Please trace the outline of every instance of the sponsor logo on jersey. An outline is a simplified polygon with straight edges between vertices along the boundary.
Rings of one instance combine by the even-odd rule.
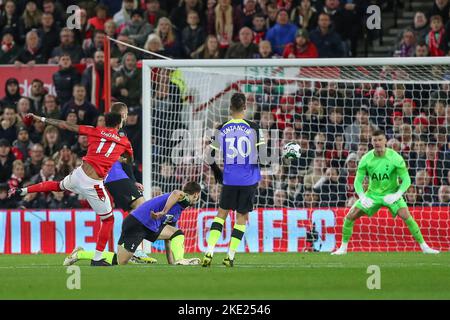
[[[382,181],[384,180],[388,180],[390,179],[388,174],[384,173],[383,176],[380,172],[380,174],[373,173],[371,177],[372,180]]]

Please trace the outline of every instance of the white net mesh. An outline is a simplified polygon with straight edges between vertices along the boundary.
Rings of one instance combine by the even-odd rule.
[[[229,100],[233,92],[244,92],[247,98],[247,119],[257,122],[263,130],[268,142],[271,164],[262,168],[263,176],[258,189],[254,212],[249,215],[249,227],[240,251],[290,251],[313,250],[331,251],[340,243],[343,217],[357,199],[353,186],[358,160],[371,148],[370,139],[372,130],[380,129],[387,133],[388,146],[401,153],[407,163],[413,184],[404,196],[428,243],[442,249],[450,247],[450,216],[449,211],[450,189],[450,150],[447,138],[450,121],[450,68],[448,64],[437,65],[416,65],[317,67],[267,67],[187,68],[151,68],[151,103],[144,102],[144,112],[151,110],[152,137],[144,137],[144,153],[152,152],[151,167],[144,167],[144,175],[150,175],[152,195],[173,190],[192,180],[200,182],[203,188],[201,201],[198,209],[185,213],[180,223],[187,235],[186,251],[202,251],[205,247],[208,228],[218,203],[221,186],[217,184],[210,168],[202,161],[204,148],[209,140],[212,127],[229,119]],[[414,250],[418,248],[401,219],[393,219],[385,208],[371,218],[363,218],[356,223],[349,250]],[[285,164],[279,157],[279,148],[289,141],[297,141],[303,151],[300,159]],[[217,248],[226,248],[231,231],[225,224],[225,232]]]

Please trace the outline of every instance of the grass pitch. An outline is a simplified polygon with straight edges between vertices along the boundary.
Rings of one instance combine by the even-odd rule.
[[[199,266],[168,266],[164,255],[160,254],[151,255],[158,259],[158,264],[117,266],[108,268],[91,268],[86,261],[76,263],[81,267],[81,290],[68,290],[66,284],[67,280],[70,275],[62,264],[65,255],[0,255],[0,299],[450,299],[450,252],[445,252],[435,256],[418,253],[350,253],[345,256],[332,256],[326,253],[285,253],[237,254],[235,268],[225,268],[221,264],[224,254],[215,254],[211,268],[203,268]],[[366,285],[369,275],[367,269],[369,265],[378,265],[381,271],[381,290],[369,290]]]

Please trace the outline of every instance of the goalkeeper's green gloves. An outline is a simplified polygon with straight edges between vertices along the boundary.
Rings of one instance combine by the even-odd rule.
[[[373,200],[365,195],[364,193],[359,193],[361,194],[358,194],[361,204],[363,207],[363,208],[367,209],[371,208],[373,204]]]
[[[400,199],[402,199],[401,198],[403,194],[401,191],[397,191],[396,193],[386,195],[383,199],[384,202],[389,205],[394,203]]]

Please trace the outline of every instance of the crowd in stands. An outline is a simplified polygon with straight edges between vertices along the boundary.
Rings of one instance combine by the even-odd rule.
[[[415,12],[414,18],[410,25],[399,34],[399,39],[394,51],[393,55],[397,57],[406,57],[449,56],[450,26],[449,16],[450,4],[449,0],[434,0],[432,8],[427,12],[419,11]]]
[[[74,123],[98,126],[104,125],[104,57],[103,46],[105,36],[172,58],[212,59],[229,58],[321,58],[355,56],[363,28],[365,9],[373,2],[388,6],[393,1],[343,0],[127,0],[108,1],[0,0],[0,64],[22,67],[43,64],[58,65],[58,71],[53,74],[54,92],[47,92],[37,73],[26,96],[22,96],[18,80],[12,77],[6,80],[4,92],[0,94],[0,208],[75,208],[88,206],[85,200],[66,193],[29,194],[23,199],[6,199],[7,189],[44,181],[61,179],[79,165],[87,149],[87,138],[38,122],[28,123],[24,116],[29,112]],[[248,103],[254,105],[247,118],[260,122],[262,129],[280,129],[279,144],[270,146],[277,149],[288,141],[296,140],[302,146],[302,157],[276,173],[263,175],[258,192],[258,207],[281,207],[351,206],[356,199],[353,187],[357,164],[362,155],[370,149],[370,134],[375,128],[387,132],[389,146],[400,152],[407,162],[413,182],[405,197],[410,205],[448,205],[450,200],[450,141],[448,137],[450,122],[450,85],[357,84],[353,87],[348,84],[328,82],[312,88],[309,83],[303,83],[292,96],[270,91],[275,85],[267,85],[261,94],[247,93]],[[208,168],[200,169],[194,166],[174,166],[163,153],[171,150],[169,134],[180,125],[181,93],[172,76],[166,75],[154,89],[155,109],[164,113],[165,125],[154,124],[153,156],[157,178],[152,191],[156,195],[181,185],[184,177],[194,177],[203,171],[203,206],[216,207],[221,188]],[[121,44],[113,42],[111,49],[111,87],[113,100],[125,102],[129,107],[129,116],[124,130],[132,142],[136,161],[135,176],[141,181],[142,151],[142,91],[140,60],[158,58]],[[399,56],[440,56],[448,54],[449,0],[436,0],[430,13],[417,12],[412,27],[404,31],[393,55]],[[66,24],[73,12],[79,20],[80,28],[70,29]],[[65,9],[74,4],[81,8],[70,13]]]

